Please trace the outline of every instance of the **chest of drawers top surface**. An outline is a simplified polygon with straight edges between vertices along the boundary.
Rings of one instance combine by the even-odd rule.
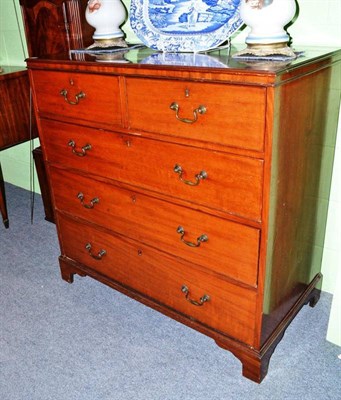
[[[28,58],[27,63],[29,68],[50,69],[60,71],[64,70],[105,74],[112,74],[136,76],[153,76],[157,75],[161,78],[179,78],[186,79],[229,82],[251,84],[272,85],[300,75],[316,69],[316,62],[321,67],[328,64],[332,61],[340,60],[341,50],[333,48],[305,47],[302,51],[300,56],[294,60],[274,61],[247,61],[234,59],[233,55],[236,50],[232,48],[230,54],[226,51],[219,51],[208,54],[176,54],[156,53],[149,49],[131,50],[122,54],[122,61],[109,60],[102,62],[94,56],[87,54],[64,54],[49,56]]]

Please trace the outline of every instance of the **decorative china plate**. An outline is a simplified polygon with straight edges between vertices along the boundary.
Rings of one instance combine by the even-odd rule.
[[[243,23],[239,14],[241,0],[131,0],[130,15],[130,23],[133,30],[137,37],[147,46],[153,49],[165,52],[197,52],[209,50],[217,47],[227,40]]]

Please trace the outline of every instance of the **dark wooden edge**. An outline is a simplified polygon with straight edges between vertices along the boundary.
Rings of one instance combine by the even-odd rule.
[[[37,173],[39,183],[42,197],[45,214],[45,220],[54,223],[55,221],[54,212],[52,203],[52,199],[47,176],[46,168],[44,163],[42,150],[40,146],[32,151]]]
[[[317,303],[320,296],[320,291],[315,287],[322,277],[321,273],[317,275],[277,328],[265,343],[260,350],[248,346],[213,329],[196,321],[191,320],[187,316],[180,314],[164,305],[158,303],[154,300],[143,295],[95,271],[64,256],[60,256],[59,260],[62,279],[72,284],[75,273],[81,276],[89,276],[150,307],[214,339],[218,346],[233,353],[242,363],[242,370],[243,376],[257,383],[261,383],[267,373],[270,359],[276,347],[282,338],[288,326],[303,306],[309,303],[313,308]]]
[[[259,350],[251,348],[245,348],[241,349],[231,347],[230,343],[221,342],[216,340],[217,344],[221,347],[232,352],[242,362],[243,368],[243,375],[257,383],[261,383],[268,371],[270,359],[276,347],[283,337],[287,328],[303,306],[309,303],[311,307],[315,306],[319,300],[321,291],[315,287],[322,278],[322,274],[318,273],[306,289],[302,295],[293,306],[269,338]]]
[[[6,198],[5,187],[2,170],[1,165],[1,161],[0,164],[0,210],[5,228],[9,228],[9,223],[7,207]]]

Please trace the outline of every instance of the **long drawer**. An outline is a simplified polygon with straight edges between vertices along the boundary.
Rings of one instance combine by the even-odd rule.
[[[54,72],[52,81],[50,71],[31,71],[34,83],[38,110],[41,115],[51,117],[55,119],[85,122],[100,127],[105,127],[118,126],[122,124],[121,99],[120,101],[118,77],[114,76],[103,76],[97,75],[66,72]]]
[[[99,225],[103,226],[120,234],[146,243],[159,249],[178,256],[203,267],[253,286],[257,284],[259,237],[259,230],[210,215],[191,209],[111,185],[55,168],[50,168],[50,173],[55,205],[57,209]]]
[[[127,135],[113,133],[46,120],[41,120],[41,138],[48,161],[52,163],[59,163],[67,167],[74,168],[147,189],[223,211],[235,215],[258,221],[261,219],[263,164],[262,160],[211,151]]]
[[[266,88],[233,85],[191,82],[185,82],[155,79],[127,78],[126,85],[128,108],[128,116],[130,128],[177,136],[236,147],[260,151],[264,150]]]
[[[200,322],[248,344],[252,345],[254,340],[256,296],[256,291],[233,285],[215,278],[196,269],[184,262],[170,256],[165,255],[147,246],[118,238],[90,227],[59,216],[58,221],[62,250],[63,255],[84,265],[117,282]],[[203,305],[194,305],[189,300],[196,302]]]

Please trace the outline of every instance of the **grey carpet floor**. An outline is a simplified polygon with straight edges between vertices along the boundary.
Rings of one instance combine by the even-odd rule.
[[[316,308],[304,307],[290,326],[270,361],[269,373],[260,386],[241,376],[241,364],[233,355],[215,345],[214,341],[89,278],[76,277],[72,286],[61,280],[57,260],[59,249],[54,225],[45,221],[40,196],[36,195],[34,222],[30,222],[30,192],[6,184],[10,223],[10,229],[0,228],[0,400],[11,400],[202,400],[245,399],[263,400],[312,399],[334,400],[341,399],[341,349],[325,340],[331,301],[331,295],[323,293]]]

